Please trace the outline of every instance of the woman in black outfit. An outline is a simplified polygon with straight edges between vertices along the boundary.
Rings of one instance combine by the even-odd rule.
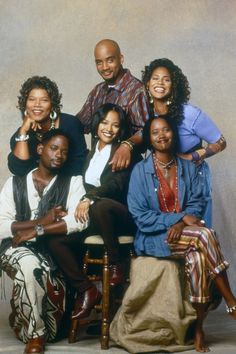
[[[114,104],[106,103],[99,108],[93,117],[91,131],[94,141],[93,147],[87,158],[84,171],[84,182],[86,193],[78,204],[75,214],[76,219],[83,221],[90,219],[90,226],[87,233],[97,233],[101,235],[107,248],[110,261],[110,283],[115,285],[123,281],[123,277],[120,262],[118,235],[134,232],[134,226],[126,205],[126,199],[130,173],[134,162],[138,160],[138,156],[133,153],[133,162],[130,167],[119,171],[113,172],[110,162],[117,148],[122,144],[127,144],[133,151],[133,147],[125,140],[129,135],[129,127],[126,115],[122,108]]]
[[[63,168],[63,173],[70,175],[78,175],[82,173],[82,167],[84,163],[87,152],[86,144],[83,132],[83,128],[79,120],[70,114],[61,113],[61,95],[55,82],[46,77],[34,76],[25,81],[22,86],[18,98],[18,107],[21,112],[23,121],[21,125],[13,135],[10,141],[11,151],[8,157],[8,165],[9,169],[13,174],[22,176],[28,173],[29,171],[38,166],[38,156],[36,148],[42,138],[43,134],[52,129],[59,128],[70,137],[70,149],[68,161]]]

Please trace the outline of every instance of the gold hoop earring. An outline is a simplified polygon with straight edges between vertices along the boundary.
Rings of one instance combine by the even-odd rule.
[[[154,101],[153,102],[153,98],[149,90],[147,89],[149,101],[152,105]]]

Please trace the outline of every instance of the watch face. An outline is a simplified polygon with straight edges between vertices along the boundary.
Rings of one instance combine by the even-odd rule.
[[[38,224],[35,226],[35,230],[38,236],[44,235],[44,229],[42,225]]]

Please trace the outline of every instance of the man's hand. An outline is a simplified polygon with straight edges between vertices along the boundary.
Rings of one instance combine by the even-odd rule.
[[[32,229],[28,229],[21,231],[17,231],[15,236],[13,237],[12,242],[12,247],[16,247],[21,244],[21,243],[29,240],[35,237],[36,237],[36,232],[33,227]]]
[[[62,208],[62,206],[58,206],[51,209],[42,217],[38,220],[38,223],[43,225],[47,225],[61,220],[63,217],[67,215],[67,211],[66,213]]]
[[[126,144],[121,144],[119,148],[116,151],[112,159],[109,163],[111,166],[112,164],[112,172],[118,171],[124,169],[128,167],[131,161],[131,152],[129,148]]]
[[[168,244],[177,242],[180,238],[182,234],[182,232],[185,226],[185,224],[182,220],[172,226],[168,231],[167,234],[167,242]]]
[[[90,201],[89,199],[85,199],[78,204],[76,208],[75,213],[74,215],[77,222],[80,221],[82,223],[88,221],[89,217],[88,213],[89,211]]]

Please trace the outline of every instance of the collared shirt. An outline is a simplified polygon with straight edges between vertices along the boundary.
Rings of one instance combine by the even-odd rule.
[[[116,85],[109,86],[105,81],[95,86],[95,87],[90,93],[84,105],[81,110],[77,115],[84,127],[85,133],[90,133],[90,128],[92,116],[101,105],[105,103],[113,103],[122,107],[127,113],[131,123],[132,129],[132,134],[134,134],[142,128],[146,120],[149,118],[148,111],[147,99],[144,85],[136,78],[132,75],[128,69],[124,69],[125,73],[124,74]]]
[[[85,174],[85,182],[94,186],[97,187],[101,186],[100,178],[103,171],[109,159],[111,152],[111,144],[109,144],[105,145],[99,152],[98,146],[99,142],[97,142],[95,152],[90,162]]]
[[[14,199],[13,194],[13,187],[12,176],[6,182],[3,187],[0,194],[0,241],[6,237],[12,237],[11,225],[15,220],[16,211]],[[71,181],[67,201],[67,215],[63,219],[67,226],[67,234],[74,232],[81,231],[87,227],[87,223],[76,222],[74,215],[75,209],[81,197],[85,194],[85,190],[83,186],[82,180],[82,176],[71,177]],[[27,176],[27,189],[29,204],[31,211],[31,220],[35,219],[40,198],[38,193],[34,185],[31,171]],[[57,177],[56,175],[45,188],[43,194],[47,193],[54,183]]]

